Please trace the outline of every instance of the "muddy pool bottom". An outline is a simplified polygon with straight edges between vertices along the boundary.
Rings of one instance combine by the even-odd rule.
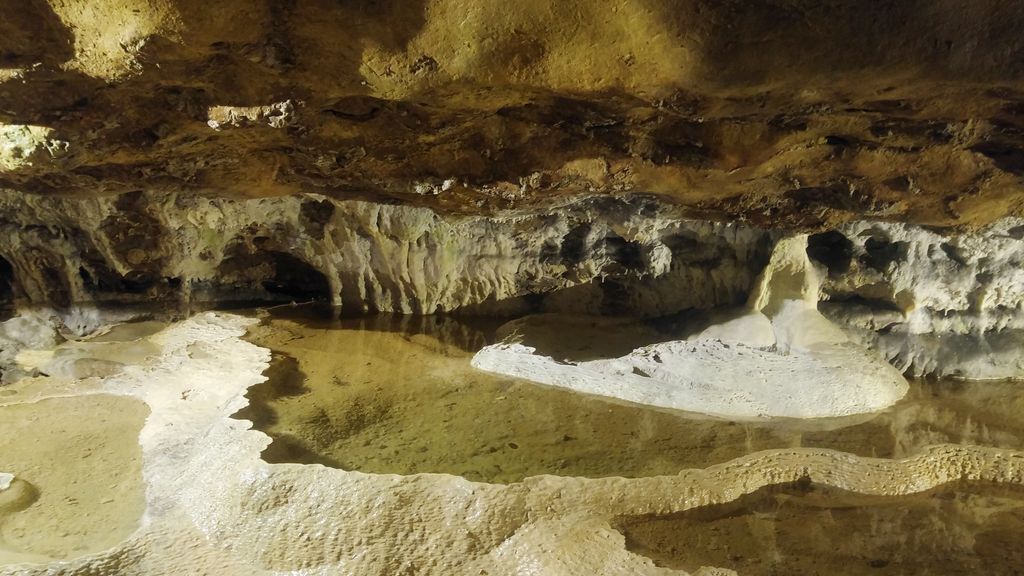
[[[274,313],[249,331],[248,339],[275,352],[267,382],[249,390],[250,406],[238,414],[274,440],[263,456],[269,462],[317,463],[362,472],[408,474],[429,472],[455,474],[476,481],[507,483],[542,474],[591,477],[673,475],[686,468],[702,468],[764,449],[799,447],[823,447],[870,457],[903,458],[931,444],[952,443],[1023,449],[1024,441],[1024,386],[1014,382],[913,382],[908,397],[883,412],[844,418],[736,422],[629,404],[479,371],[468,364],[473,353],[488,342],[494,326],[473,326],[443,317],[405,318],[387,315],[340,321],[288,310]]]
[[[142,475],[142,450],[137,439],[149,412],[147,405],[134,398],[104,394],[95,394],[76,397],[56,398],[0,406],[0,471],[14,476],[13,482],[0,493],[0,566],[22,562],[49,562],[104,550],[124,539],[139,526],[145,507],[145,488]],[[0,388],[0,404],[5,400],[4,388]]]

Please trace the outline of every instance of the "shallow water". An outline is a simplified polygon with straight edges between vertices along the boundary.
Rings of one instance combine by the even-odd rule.
[[[745,575],[799,574],[804,575],[971,575],[978,574],[1009,575],[1024,572],[1024,489],[976,483],[946,485],[923,493],[903,496],[869,496],[818,485],[778,486],[761,489],[727,504],[707,506],[672,515],[652,515],[620,518],[617,527],[625,536],[628,550],[650,557],[659,566],[693,571],[705,565],[729,568]]]
[[[28,561],[36,562],[73,557],[106,549],[124,538],[137,528],[145,507],[141,448],[137,438],[149,412],[146,404],[131,397],[97,394],[76,397],[47,399],[29,403],[0,406],[0,472],[14,474],[15,480],[7,490],[0,491],[0,565]]]
[[[636,477],[677,473],[685,468],[702,468],[760,450],[803,446],[830,448],[865,456],[901,458],[937,442],[1024,449],[1024,384],[1012,382],[967,383],[947,382],[913,382],[908,397],[889,409],[876,414],[830,419],[736,422],[618,402],[474,370],[469,364],[472,351],[489,342],[489,327],[470,326],[442,317],[403,319],[385,316],[355,320],[326,320],[302,314],[277,314],[251,330],[248,339],[276,352],[267,383],[250,390],[251,406],[238,414],[274,439],[263,458],[271,462],[315,462],[350,470],[404,474],[431,472],[458,474],[477,481],[512,482],[538,474]]]

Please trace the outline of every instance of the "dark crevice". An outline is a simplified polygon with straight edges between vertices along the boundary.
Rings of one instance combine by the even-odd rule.
[[[562,242],[559,254],[565,265],[570,266],[576,265],[583,261],[586,255],[587,239],[591,231],[591,225],[588,223],[583,223],[578,225],[571,230],[562,238]]]
[[[889,299],[870,297],[859,294],[830,294],[827,300],[821,302],[818,306],[824,308],[835,307],[839,307],[844,310],[858,307],[875,311],[896,312],[901,314],[905,313],[900,306],[895,302]]]
[[[624,269],[624,271],[633,272],[641,271],[646,267],[641,244],[637,242],[630,241],[618,236],[609,236],[604,239],[606,253],[613,263]],[[607,272],[614,272],[611,269]]]
[[[72,304],[70,285],[67,276],[55,267],[48,266],[44,266],[39,269],[39,276],[43,283],[43,288],[47,302],[59,308],[66,308]]]
[[[971,148],[972,151],[979,153],[990,159],[1000,169],[1015,175],[1020,176],[1024,175],[1024,150],[1014,145],[1000,142],[987,142],[977,145]]]
[[[676,269],[684,266],[689,267],[714,268],[720,265],[723,259],[722,251],[714,241],[702,241],[695,237],[685,234],[677,234],[662,238],[662,242],[670,251],[672,255],[672,267]]]
[[[307,263],[287,253],[274,252],[271,257],[274,268],[274,275],[262,283],[263,289],[272,294],[286,296],[298,301],[304,301],[329,300],[330,285],[326,276]]]
[[[319,239],[324,239],[325,227],[330,221],[335,211],[335,207],[333,203],[327,200],[321,201],[311,201],[303,202],[300,207],[300,221],[308,234],[313,237]]]
[[[962,253],[959,248],[947,242],[940,243],[940,247],[944,254],[951,260],[961,266],[967,266],[967,260]]]
[[[854,255],[854,243],[839,231],[829,231],[823,233],[815,234],[808,236],[807,251],[808,257],[826,266],[830,274],[840,274],[848,271]]]
[[[7,311],[11,308],[14,299],[15,281],[13,267],[8,260],[0,257],[0,317],[7,317]]]
[[[864,248],[865,252],[860,259],[863,264],[880,272],[884,272],[892,263],[905,259],[908,247],[906,242],[893,242],[886,238],[875,236],[867,239],[864,244]]]
[[[233,300],[277,302],[330,302],[332,292],[330,283],[326,276],[312,265],[289,253],[270,250],[260,250],[252,251],[243,244],[239,244],[231,252],[235,254],[224,259],[218,267],[216,280],[209,286],[202,288],[213,292],[204,296],[211,300],[224,302]]]

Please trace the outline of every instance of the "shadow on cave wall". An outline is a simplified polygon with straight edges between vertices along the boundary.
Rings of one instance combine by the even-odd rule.
[[[860,0],[778,0],[751,2],[696,0],[674,3],[661,0],[642,0],[642,4],[665,24],[673,36],[696,39],[687,45],[695,51],[696,75],[721,85],[738,87],[781,82],[840,82],[846,77],[869,71],[881,82],[912,79],[941,80],[969,78],[1006,80],[1021,77],[1024,46],[1019,30],[1024,20],[1021,1],[984,0],[937,3],[927,0],[912,0],[900,2],[864,2]]]
[[[0,0],[0,62],[0,68],[19,68],[41,63],[45,66],[56,66],[72,58],[74,54],[74,36],[70,29],[64,24],[45,0]]]
[[[0,320],[5,319],[10,316],[13,310],[14,298],[15,281],[13,268],[9,261],[0,256]]]
[[[234,254],[224,259],[217,268],[216,281],[199,287],[194,292],[199,299],[214,302],[230,302],[250,304],[295,302],[300,303],[329,303],[333,300],[329,279],[312,265],[289,253],[271,250],[260,250],[246,253],[239,247]]]

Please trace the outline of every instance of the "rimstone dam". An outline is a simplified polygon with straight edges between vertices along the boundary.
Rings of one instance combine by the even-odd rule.
[[[1024,575],[1024,0],[0,0],[0,575],[7,576],[789,576]]]

